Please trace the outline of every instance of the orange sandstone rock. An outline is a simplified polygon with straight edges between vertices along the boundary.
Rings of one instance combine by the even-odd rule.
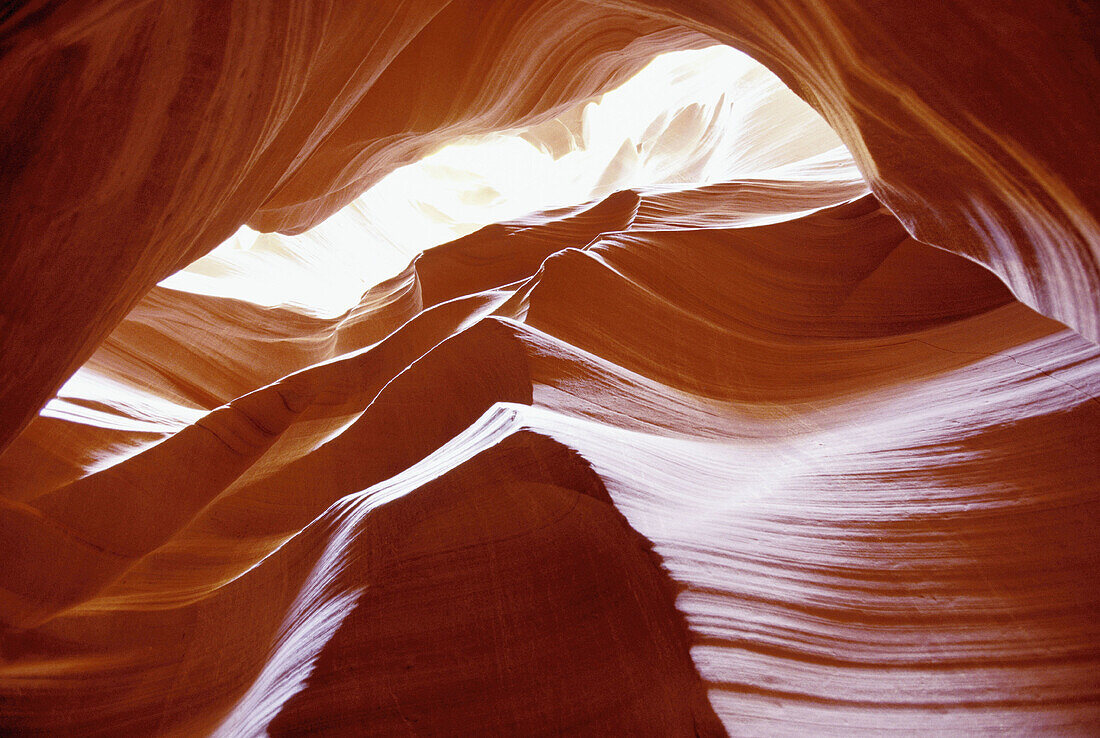
[[[1084,734],[1100,721],[1100,430],[1095,152],[1095,14],[1077,3],[631,2],[465,2],[409,4],[221,3],[24,4],[0,20],[0,183],[0,686],[0,732],[24,735],[502,734],[785,735],[903,732]],[[344,314],[329,318],[153,286],[246,223],[294,233],[324,218],[387,172],[459,134],[537,125],[614,85],[659,51],[702,46],[716,39],[745,49],[776,71],[838,130],[875,194],[851,179],[756,177],[698,187],[632,189],[594,202],[493,225],[423,254]]]

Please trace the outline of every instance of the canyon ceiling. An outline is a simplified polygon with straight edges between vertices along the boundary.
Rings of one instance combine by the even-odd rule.
[[[1100,103],[1098,11],[1078,0],[727,0],[29,1],[0,12],[0,734],[24,735],[806,735],[905,732],[1089,735],[1100,725]],[[393,174],[450,144],[503,131],[560,160],[591,132],[584,111],[662,54],[718,45],[746,51],[790,88],[754,71],[738,84],[743,97],[654,122],[592,181],[589,200],[512,217],[426,250],[384,281],[320,308],[189,285],[240,256],[214,250],[248,226],[273,244],[309,233]],[[696,156],[642,187],[625,174],[670,153]],[[279,258],[309,261],[289,240]]]

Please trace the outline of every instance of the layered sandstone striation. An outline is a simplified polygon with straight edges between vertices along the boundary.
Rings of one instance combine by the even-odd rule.
[[[1100,295],[1097,248],[1095,16],[1077,3],[655,2],[167,3],[25,4],[0,21],[3,152],[0,310],[0,731],[26,735],[381,734],[792,735],[900,731],[1083,734],[1100,722]],[[322,221],[394,170],[459,137],[511,129],[548,148],[571,147],[576,111],[665,51],[707,47],[717,41],[744,49],[775,71],[830,124],[852,159],[820,120],[784,138],[778,126],[801,113],[777,92],[752,96],[757,124],[734,149],[717,146],[702,123],[688,147],[727,174],[714,181],[635,186],[625,180],[629,146],[589,200],[492,224],[418,255],[402,270],[335,312],[157,284],[248,225],[293,236]]]

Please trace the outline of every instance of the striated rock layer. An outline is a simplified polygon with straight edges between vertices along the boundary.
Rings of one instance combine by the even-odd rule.
[[[658,51],[722,42],[744,49],[771,68],[824,115],[852,151],[873,189],[919,239],[986,263],[1023,302],[1096,340],[1100,335],[1097,247],[1100,194],[1093,172],[1099,123],[1096,14],[1078,1],[928,3],[810,0],[581,2],[577,0],[427,0],[410,3],[129,2],[55,4],[40,0],[18,7],[0,23],[0,89],[7,91],[0,119],[4,271],[0,272],[1,446],[5,446],[150,287],[250,222],[262,230],[300,231],[326,217],[396,165],[406,163],[454,135],[534,123],[623,79]]]
[[[0,21],[3,157],[0,389],[5,448],[0,471],[0,732],[23,735],[486,735],[814,735],[888,732],[1089,734],[1100,721],[1100,375],[1095,164],[1097,67],[1091,11],[1073,3],[1001,4],[528,2],[26,4]],[[294,234],[322,220],[386,173],[461,134],[538,127],[625,78],[659,51],[707,46],[716,39],[751,51],[824,115],[851,151],[867,183],[849,177],[841,161],[785,179],[752,176],[700,186],[638,188],[492,225],[424,253],[335,317],[155,285],[245,224]]]

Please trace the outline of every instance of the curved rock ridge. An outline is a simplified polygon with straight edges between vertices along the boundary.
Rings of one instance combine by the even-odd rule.
[[[301,232],[339,209],[384,175],[463,135],[515,128],[541,122],[620,83],[660,52],[713,45],[715,41],[671,23],[569,0],[435,0],[407,3],[213,2],[199,5],[121,0],[104,6],[28,2],[0,24],[0,81],[7,103],[0,114],[3,184],[0,194],[3,249],[0,399],[0,448],[6,445],[150,288],[250,223],[261,231]]]
[[[84,385],[33,424],[2,460],[11,491],[2,507],[3,729],[22,734],[607,734],[702,735],[845,734],[905,727],[944,732],[1081,732],[1100,718],[1097,563],[1099,350],[1072,331],[1020,304],[997,278],[976,264],[914,241],[892,214],[854,188],[752,182],[673,192],[624,191],[596,203],[494,225],[424,254],[342,317],[327,320],[158,287],[78,374]]]
[[[1100,80],[1096,10],[1074,0],[1005,4],[989,0],[927,4],[841,0],[755,0],[733,4],[715,0],[622,0],[611,4],[571,0],[421,0],[398,3],[211,2],[196,6],[165,2],[55,3],[37,0],[13,8],[0,22],[0,87],[7,94],[0,118],[0,245],[5,256],[0,268],[0,449],[9,443],[152,286],[228,238],[246,221],[262,231],[300,232],[337,211],[386,174],[460,136],[538,125],[623,81],[658,53],[726,43],[759,59],[826,118],[852,154],[873,190],[916,238],[985,263],[1023,302],[1094,340],[1100,340],[1099,188],[1093,175],[1100,106],[1093,104]]]
[[[0,373],[0,735],[614,735],[1091,734],[1100,722],[1100,301],[1096,254],[1096,12],[1079,3],[636,0],[465,0],[394,3],[54,3],[34,0],[0,17]],[[307,231],[392,173],[449,143],[514,134],[560,158],[585,137],[584,110],[664,51],[712,48],[716,40],[744,50],[773,70],[835,129],[837,135],[768,79],[741,109],[760,124],[727,138],[697,106],[654,127],[690,161],[680,168],[629,136],[580,199],[479,227],[442,217],[461,236],[416,255],[402,271],[359,293],[370,278],[348,266],[346,292],[328,303],[158,284],[249,224],[288,261],[309,261]],[[676,176],[630,179],[647,161]],[[218,254],[196,267],[214,275],[229,262]],[[770,122],[793,115],[804,126],[782,133]]]
[[[402,273],[368,290],[356,306],[328,320],[301,314],[291,307],[270,310],[242,300],[195,294],[161,287],[153,289],[0,459],[0,479],[9,497],[23,500],[131,455],[194,422],[206,412],[301,368],[378,342],[426,309],[467,294],[476,306],[501,300],[473,295],[529,277],[550,254],[568,247],[582,248],[604,231],[738,227],[790,218],[866,192],[864,183],[848,179],[818,181],[808,180],[725,182],[692,190],[654,188],[614,194],[603,201],[526,216],[489,227],[419,255]],[[424,351],[458,323],[448,322],[428,332],[412,351]],[[418,354],[406,352],[393,366],[398,370]]]

